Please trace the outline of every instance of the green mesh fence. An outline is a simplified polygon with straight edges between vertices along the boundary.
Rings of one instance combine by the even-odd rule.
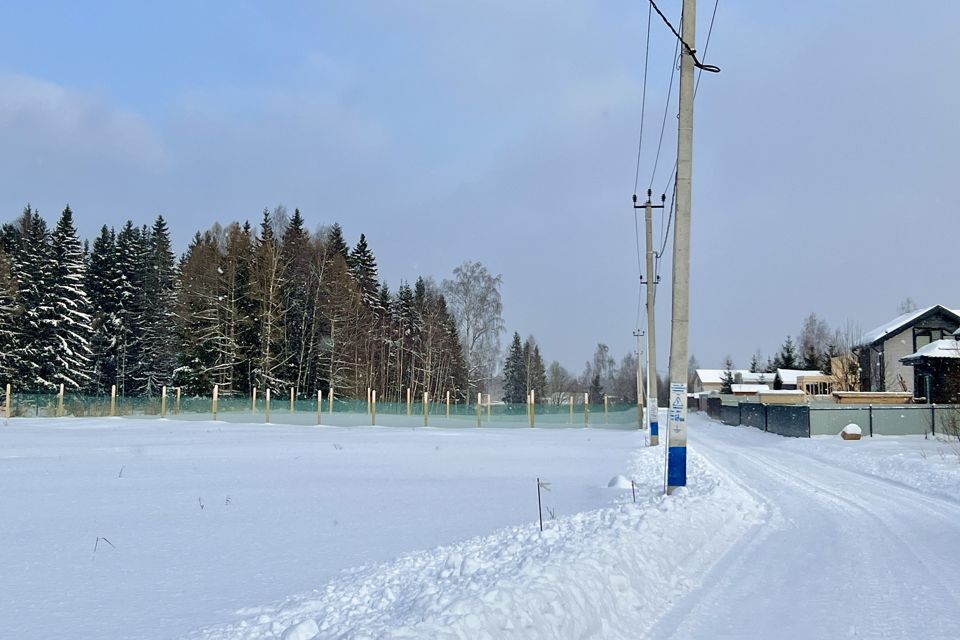
[[[452,402],[428,402],[425,411],[424,402],[377,402],[373,407],[363,400],[335,398],[332,409],[326,396],[318,410],[317,397],[296,397],[291,405],[290,396],[272,395],[268,409],[265,395],[258,394],[256,401],[249,397],[218,397],[215,418],[225,422],[346,426],[355,426],[473,428],[583,428],[638,429],[637,405],[620,403],[576,405],[538,404],[534,405],[494,403],[477,405]],[[101,396],[66,393],[62,399],[56,393],[20,393],[13,391],[11,401],[11,417],[110,417],[160,418],[163,411],[168,419],[191,420],[214,420],[214,405],[212,397],[201,397],[168,395],[164,406],[160,396],[145,397]],[[6,404],[0,404],[0,411],[4,410]]]

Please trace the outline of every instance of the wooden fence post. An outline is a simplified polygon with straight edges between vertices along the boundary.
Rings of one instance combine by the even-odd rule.
[[[372,409],[371,398],[371,388],[367,387],[367,410],[368,414],[370,414]]]
[[[167,388],[164,384],[161,391],[161,419],[166,417],[167,392]]]
[[[425,428],[428,426],[429,404],[429,397],[428,392],[424,391],[423,394],[423,403],[424,423]]]
[[[295,391],[293,387],[291,387],[290,390],[290,412],[292,415],[295,411]]]
[[[477,396],[476,414],[477,422],[478,429],[481,425],[481,417],[482,397],[482,393],[478,391]]]
[[[328,391],[329,403],[329,413],[332,414],[334,410],[334,389],[332,385]]]
[[[371,408],[372,406],[371,417],[371,425],[374,426],[376,425],[376,410],[377,412],[376,401],[377,403],[376,397],[377,395],[376,390],[372,390],[371,403],[372,401]]]
[[[407,386],[406,395],[406,415],[411,417],[411,388]]]
[[[530,424],[531,428],[535,428],[536,401],[535,390],[531,389],[530,394]]]
[[[255,385],[252,389],[251,404],[251,410],[254,415],[256,411],[257,389]]]
[[[10,383],[7,383],[6,387],[5,410],[5,416],[8,421],[11,417],[12,388]]]
[[[270,420],[271,388],[267,386],[265,393],[265,423],[269,424]]]
[[[571,392],[569,400],[569,410],[570,414],[569,423],[572,424],[574,416],[574,397]]]
[[[487,393],[487,397],[486,406],[486,410],[487,422],[489,423],[491,419],[491,402],[492,394]]]
[[[585,426],[589,426],[589,392],[584,392],[584,410]]]
[[[450,393],[449,389],[446,393],[446,418],[449,419],[450,417]]]
[[[59,389],[58,400],[57,417],[62,417],[64,414],[64,383],[60,383]]]
[[[218,404],[218,389],[219,385],[215,384],[213,388],[212,407],[212,411],[213,419],[215,422],[217,418]]]
[[[608,424],[608,395],[604,393],[604,424]]]
[[[112,385],[111,390],[110,416],[112,417],[116,415],[116,385]]]
[[[177,387],[176,398],[176,415],[180,415],[181,405],[181,387]]]
[[[317,392],[317,425],[321,425],[321,418],[323,401],[322,394],[322,390],[318,389]]]

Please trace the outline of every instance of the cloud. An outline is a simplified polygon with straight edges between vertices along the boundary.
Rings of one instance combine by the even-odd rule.
[[[58,167],[65,168],[76,163],[103,165],[133,165],[137,168],[152,171],[164,168],[168,161],[168,154],[158,133],[139,115],[115,106],[97,96],[73,90],[51,82],[21,75],[0,74],[0,133],[4,140],[0,161],[4,165],[18,164],[56,171]]]

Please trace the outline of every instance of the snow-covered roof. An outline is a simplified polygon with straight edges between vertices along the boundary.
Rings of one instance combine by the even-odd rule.
[[[775,375],[774,373],[755,373],[748,370],[731,370],[735,377],[745,383],[757,383],[763,381],[772,381]],[[722,383],[725,369],[697,369],[696,373],[703,384],[718,384]]]
[[[799,377],[825,376],[824,372],[817,370],[802,370],[778,369],[776,374],[780,379],[783,384],[796,385]]]
[[[799,390],[770,390],[768,391],[761,391],[762,394],[767,395],[805,395],[803,391]]]
[[[862,335],[857,346],[869,345],[874,343],[889,334],[895,333],[924,315],[938,307],[956,316],[960,319],[960,310],[949,309],[940,305],[935,305],[928,307],[905,313]]]
[[[732,384],[731,387],[733,393],[752,393],[769,391],[770,387],[765,384]]]
[[[908,362],[925,358],[960,358],[960,341],[953,339],[944,339],[929,343],[921,348],[915,354],[901,358],[901,362]]]

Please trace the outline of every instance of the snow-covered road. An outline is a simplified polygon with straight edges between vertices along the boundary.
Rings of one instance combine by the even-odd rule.
[[[753,492],[767,507],[768,520],[744,536],[704,578],[703,585],[675,604],[648,634],[648,638],[960,638],[960,502],[908,488],[894,479],[872,476],[815,458],[817,441],[791,441],[749,428],[726,427],[695,414],[691,421],[691,447]],[[871,441],[838,445],[863,450]]]

